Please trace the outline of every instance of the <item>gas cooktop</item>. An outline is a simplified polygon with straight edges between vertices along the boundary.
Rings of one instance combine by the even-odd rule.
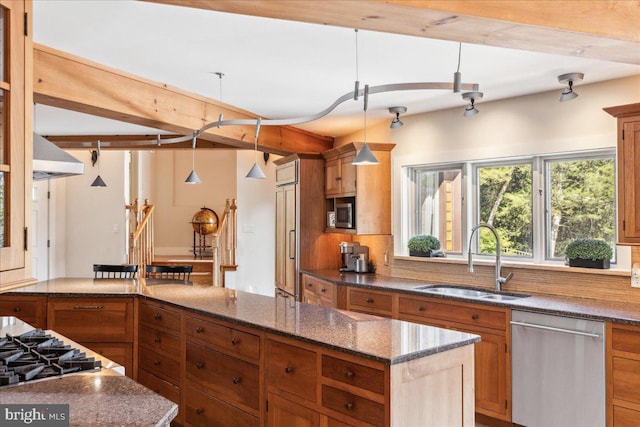
[[[101,361],[87,355],[79,349],[73,348],[57,338],[40,329],[34,329],[19,335],[12,335],[7,333],[5,337],[0,339],[0,387],[51,377],[56,377],[75,372],[83,371],[100,370],[102,366]]]

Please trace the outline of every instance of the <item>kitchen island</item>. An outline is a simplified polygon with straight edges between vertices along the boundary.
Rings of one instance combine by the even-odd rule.
[[[89,356],[101,362],[101,369],[74,373],[10,385],[0,388],[0,405],[15,404],[25,405],[56,404],[69,404],[69,425],[78,427],[99,426],[168,426],[177,413],[177,405],[137,383],[124,375],[120,366],[52,331],[45,331],[74,348],[78,348]],[[14,317],[0,317],[0,338],[4,338],[8,334],[16,336],[33,330],[33,327]]]
[[[473,383],[473,344],[479,341],[478,336],[461,332],[300,303],[289,298],[264,296],[226,289],[198,285],[148,284],[143,281],[109,281],[85,279],[54,279],[11,292],[12,296],[46,296],[48,305],[70,298],[93,298],[99,307],[101,298],[135,298],[138,309],[138,379],[171,396],[180,404],[179,423],[189,425],[282,425],[403,426],[474,426]],[[220,414],[229,414],[226,423]]]

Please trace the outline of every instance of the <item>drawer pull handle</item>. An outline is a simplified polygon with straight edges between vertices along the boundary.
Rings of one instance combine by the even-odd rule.
[[[82,309],[82,310],[86,309],[90,309],[97,310],[102,309],[105,307],[102,305],[88,306],[74,305],[73,309]]]
[[[322,293],[326,293],[327,289],[326,291],[326,288],[322,288],[321,291]]]
[[[104,351],[103,350],[99,350],[98,353],[98,354],[103,355],[104,353]]]
[[[335,181],[341,181],[342,178],[341,177],[337,177],[336,176]]]
[[[202,415],[200,414],[204,413],[204,409],[202,408],[197,408],[196,410],[196,414],[198,415]]]
[[[480,317],[479,316],[478,314],[474,314],[470,317],[474,320],[476,320]]]
[[[13,311],[16,312],[20,312],[21,310],[21,308],[19,307],[15,307]]]
[[[285,373],[289,374],[294,372],[294,368],[290,366],[286,366],[284,370],[285,370]]]
[[[231,341],[232,345],[234,345],[234,346],[240,343],[240,340],[236,338],[233,338]]]
[[[239,384],[241,382],[241,378],[239,377],[234,377],[232,381],[234,385],[235,384]]]
[[[161,362],[158,360],[154,360],[153,364],[155,365],[153,366],[159,366]]]
[[[418,307],[418,310],[421,311],[421,312],[426,310],[426,309],[425,307],[421,305],[421,306]]]
[[[197,361],[196,366],[198,369],[203,369],[205,365],[204,362],[198,362]]]
[[[307,283],[307,287],[310,288],[314,285],[311,283]]]
[[[347,370],[345,373],[345,376],[348,378],[353,378],[355,376],[355,372],[351,370]]]
[[[346,402],[344,406],[346,410],[353,410],[355,405],[351,402]]]
[[[154,343],[159,343],[161,342],[161,338],[160,337],[156,337],[155,339],[154,337]]]
[[[195,331],[197,332],[195,333],[202,333],[204,332],[204,328],[200,327],[196,327]]]
[[[368,303],[373,303],[374,301],[374,299],[372,298],[367,298],[366,301]]]
[[[162,317],[161,314],[155,313],[154,315],[154,319],[157,320],[161,320]]]

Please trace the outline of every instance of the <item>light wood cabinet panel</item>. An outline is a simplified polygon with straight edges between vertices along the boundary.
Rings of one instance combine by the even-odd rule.
[[[134,325],[133,318],[133,298],[62,298],[48,297],[48,305],[47,324],[49,328],[78,342],[132,342]]]
[[[612,375],[613,387],[613,399],[620,400],[640,405],[640,360],[636,360],[619,357],[613,357],[613,371]]]
[[[640,411],[638,411],[618,406],[614,406],[613,409],[613,422],[616,427],[636,427],[640,426]]]
[[[269,392],[268,397],[267,427],[320,427],[320,414],[316,411],[305,407],[296,403],[273,394]]]
[[[439,302],[419,298],[405,297],[399,297],[399,309],[400,313],[419,317],[434,318],[476,326],[502,330],[506,329],[509,316],[508,311],[503,309],[497,310],[487,309],[476,304],[457,304],[442,300]]]
[[[14,316],[28,323],[35,328],[46,328],[47,306],[47,298],[38,296],[16,296],[2,295],[0,298],[0,316]]]
[[[296,185],[287,185],[276,188],[276,286],[281,289],[293,295],[296,295],[296,257],[298,245],[297,244],[298,234],[296,220]]]
[[[617,154],[618,234],[618,244],[640,245],[640,210],[637,202],[640,198],[640,103],[604,108],[608,113],[617,118]]]
[[[393,294],[377,291],[349,288],[347,292],[347,310],[357,311],[385,317],[391,317],[393,308]]]
[[[337,307],[337,297],[336,286],[332,283],[306,274],[302,274],[301,283],[302,301],[309,304],[318,305],[328,307]]]
[[[201,391],[189,386],[186,389],[185,409],[187,425],[197,427],[259,427],[261,424],[259,418],[242,411],[220,400],[206,394]]]
[[[327,211],[332,210],[336,204],[346,200],[355,204],[355,229],[348,229],[332,228],[326,230],[332,232],[365,235],[391,234],[391,152],[394,144],[367,144],[380,162],[375,165],[359,166],[351,164],[364,143],[357,142],[344,145],[327,151],[322,154],[325,159],[325,196],[327,200]]]

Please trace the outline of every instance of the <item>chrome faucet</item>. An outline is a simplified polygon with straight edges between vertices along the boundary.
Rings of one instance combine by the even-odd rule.
[[[489,224],[481,223],[472,228],[472,229],[469,241],[468,250],[468,270],[470,273],[474,273],[472,254],[472,242],[475,232],[481,228],[486,228],[492,232],[496,241],[496,246],[495,251],[496,255],[495,268],[495,287],[496,291],[501,291],[502,284],[505,284],[510,281],[513,276],[513,273],[509,273],[506,278],[501,276],[501,257],[500,240],[495,228]]]

